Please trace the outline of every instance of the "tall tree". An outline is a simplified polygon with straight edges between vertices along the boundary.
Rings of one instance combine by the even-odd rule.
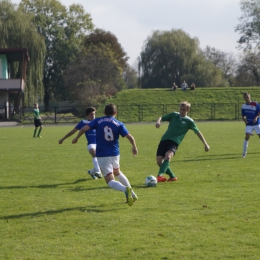
[[[236,25],[235,31],[239,32],[241,35],[238,42],[239,42],[241,48],[248,49],[250,49],[256,46],[260,46],[260,0],[241,0],[240,3],[240,7],[242,12],[242,16],[239,18],[240,24]]]
[[[138,88],[138,77],[137,72],[132,66],[128,65],[124,71],[123,74],[124,81],[126,85],[126,88],[129,89],[134,88]]]
[[[214,77],[219,73],[215,73],[216,68],[211,62],[206,62],[202,55],[199,46],[199,42],[197,38],[191,38],[188,34],[181,30],[172,30],[170,31],[155,31],[146,41],[139,58],[139,71],[141,86],[144,88],[159,88],[171,86],[173,81],[180,85],[183,79],[195,82],[196,85],[204,86],[204,84],[216,84],[220,81]],[[204,77],[213,77],[210,81],[207,80],[199,82],[196,80],[201,76],[196,74],[196,72],[202,72],[202,68],[203,70]]]
[[[93,29],[93,26],[91,18],[89,14],[85,13],[84,9],[81,5],[75,4],[70,5],[68,9],[57,0],[22,0],[19,8],[29,14],[29,17],[32,17],[31,22],[34,23],[39,33],[44,37],[46,46],[46,53],[44,65],[44,77],[43,75],[44,93],[45,109],[49,111],[49,103],[52,96],[57,97],[63,88],[64,84],[63,76],[68,65],[75,59],[81,48],[83,38],[87,32]]]
[[[224,80],[228,81],[228,85],[231,86],[234,84],[235,79],[235,75],[237,67],[237,61],[233,53],[226,53],[213,47],[207,46],[206,47],[203,51],[203,54],[207,60],[211,61],[214,65],[222,71],[223,76],[223,80]]]
[[[70,101],[78,100],[81,104],[85,106],[92,105],[98,105],[105,100],[108,96],[112,96],[120,90],[118,89],[122,89],[123,81],[121,74],[121,71],[118,67],[116,62],[112,59],[106,49],[103,49],[96,46],[92,46],[92,50],[88,52],[83,52],[78,55],[77,59],[68,66],[66,71],[65,82],[66,90],[69,94],[68,97]]]
[[[260,54],[259,50],[252,50],[247,52],[242,56],[241,57],[240,62],[238,66],[236,79],[239,84],[237,85],[242,86],[260,86]]]
[[[88,51],[88,49],[91,49],[93,45],[97,46],[98,47],[106,48],[110,51],[113,56],[112,58],[118,63],[118,65],[122,70],[128,66],[127,64],[128,58],[126,53],[123,49],[116,36],[110,32],[109,31],[105,31],[101,29],[96,29],[96,30],[85,37],[84,42],[84,46],[86,51]]]
[[[43,37],[38,33],[34,25],[30,23],[30,20],[26,14],[20,10],[18,10],[17,5],[13,4],[7,0],[2,0],[0,3],[0,48],[27,48],[30,59],[27,68],[27,72],[25,94],[25,102],[29,107],[34,102],[38,101],[38,98],[43,98],[43,86],[42,82],[43,72],[43,68],[45,53],[45,45]],[[10,67],[12,77],[16,77],[18,67],[16,62],[13,62]]]
[[[127,60],[128,58],[122,47],[115,36],[111,32],[107,32],[103,30],[98,29],[85,37],[82,51],[78,56],[74,62],[70,64],[66,72],[66,87],[69,99],[76,99],[85,105],[93,103],[97,105],[106,98],[125,88],[125,84],[123,80],[123,73],[127,67]]]

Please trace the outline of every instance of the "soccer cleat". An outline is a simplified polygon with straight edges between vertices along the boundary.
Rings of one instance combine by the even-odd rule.
[[[97,177],[93,174],[92,174],[90,170],[88,170],[88,174],[93,178],[91,179],[97,179]]]
[[[177,177],[172,177],[174,178],[169,178],[167,182],[170,182],[177,181]]]
[[[245,158],[246,156],[246,154],[244,154],[243,153],[242,158]]]
[[[99,179],[102,178],[102,173],[100,172],[95,172],[94,175],[96,177]]]
[[[159,182],[163,182],[167,181],[167,178],[163,176],[159,175],[157,177],[157,181]]]
[[[133,202],[137,201],[138,200],[138,196],[135,194],[133,190],[132,189],[132,194]]]
[[[133,188],[127,187],[126,187],[126,189],[125,193],[128,205],[131,206],[133,205],[132,189]]]
[[[33,136],[33,138],[36,138],[36,136]]]
[[[42,138],[42,136],[37,136],[37,138]]]

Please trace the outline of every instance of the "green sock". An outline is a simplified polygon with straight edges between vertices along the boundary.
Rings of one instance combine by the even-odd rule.
[[[175,178],[175,176],[171,169],[170,168],[169,166],[167,170],[166,171],[166,175],[167,173],[170,177],[171,178]]]
[[[42,128],[40,128],[38,132],[38,135],[36,136],[40,136],[40,135]]]
[[[169,166],[169,161],[167,161],[165,160],[161,165],[159,170],[158,175],[161,175],[165,173]]]
[[[36,137],[36,133],[37,129],[36,130],[35,128],[33,137]]]

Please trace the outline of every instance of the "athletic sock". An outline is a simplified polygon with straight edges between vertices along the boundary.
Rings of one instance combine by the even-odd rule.
[[[169,166],[167,170],[166,171],[166,175],[167,173],[170,177],[171,178],[175,178],[175,176],[171,169],[170,168]]]
[[[244,140],[243,147],[243,155],[246,155],[248,146],[248,141],[246,140]]]
[[[42,128],[40,128],[38,132],[38,135],[36,136],[40,136],[40,134],[42,130]]]
[[[160,175],[164,174],[169,167],[169,161],[165,160],[164,161],[161,165],[159,169],[158,175]]]
[[[33,137],[36,137],[37,128],[36,130],[35,128]]]
[[[119,182],[115,180],[112,180],[108,182],[108,186],[112,188],[113,189],[124,192],[126,191],[126,187]]]
[[[120,171],[120,174],[117,176],[116,176],[121,184],[125,185],[123,186],[131,187],[131,186],[126,176]]]
[[[97,157],[93,157],[95,158],[92,158],[92,162],[94,166],[96,172],[101,172],[97,159]]]

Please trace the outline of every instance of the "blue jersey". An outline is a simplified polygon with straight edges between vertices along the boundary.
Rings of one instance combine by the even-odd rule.
[[[89,130],[85,132],[85,135],[88,142],[88,146],[90,144],[96,144],[96,130],[92,129],[94,130]],[[86,125],[92,121],[87,120],[83,120],[81,121],[77,124],[75,128],[79,130]]]
[[[251,104],[243,104],[242,107],[242,114],[243,118],[245,115],[248,122],[247,126],[248,125],[255,125],[260,124],[260,119],[258,118],[256,122],[257,123],[253,123],[254,118],[259,114],[260,110],[260,105],[256,102],[253,101],[249,103]]]
[[[105,116],[103,117],[94,119],[89,123],[88,124],[91,130],[92,129],[96,129],[97,141],[96,156],[99,157],[108,157],[115,156],[119,155],[119,134],[123,137],[129,134],[128,130],[125,128],[124,124],[116,119],[112,116]]]

